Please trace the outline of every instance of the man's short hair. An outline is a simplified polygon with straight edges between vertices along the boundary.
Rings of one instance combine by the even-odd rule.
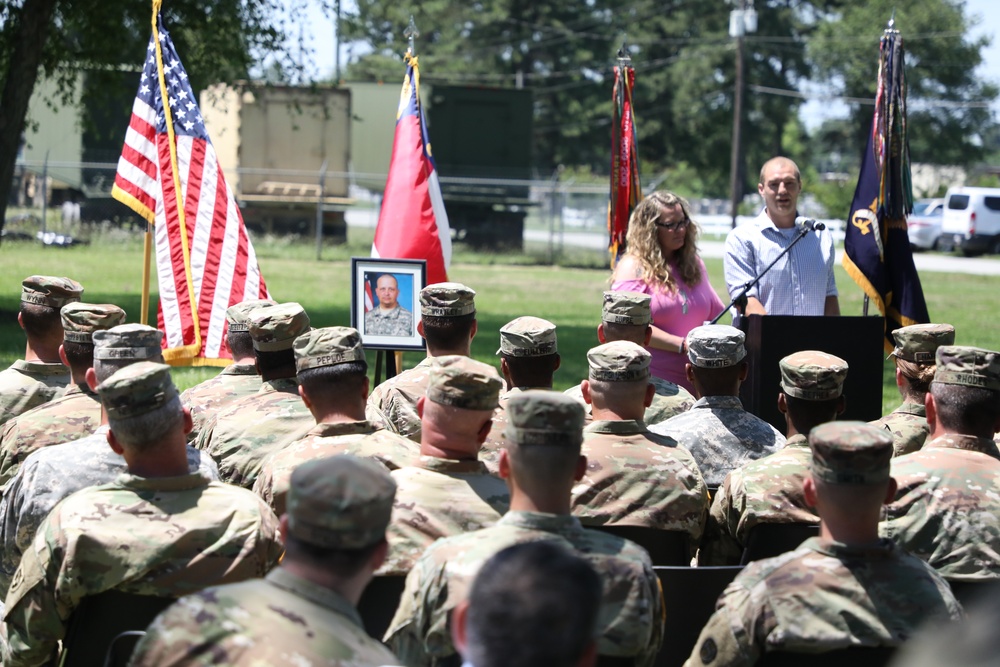
[[[424,338],[431,347],[447,350],[453,350],[464,346],[469,339],[472,329],[476,321],[476,313],[472,313],[454,317],[445,317],[422,315]]]
[[[110,427],[116,438],[122,445],[137,451],[148,450],[163,440],[165,436],[183,420],[183,407],[178,395],[157,409],[136,416],[119,419],[109,419]]]
[[[299,370],[297,376],[299,383],[311,397],[342,396],[360,391],[367,374],[368,366],[367,361],[355,361],[333,365]]]
[[[295,358],[293,349],[289,349],[277,351],[262,351],[256,348],[254,351],[258,370],[261,375],[266,375],[273,372],[288,369],[294,374],[295,368]]]
[[[86,343],[64,340],[62,344],[69,366],[74,373],[81,374],[93,366],[94,360],[94,345],[91,343]]]
[[[793,425],[799,433],[806,435],[813,427],[836,419],[841,401],[840,397],[819,401],[808,400],[794,397],[784,393],[787,411]]]
[[[508,370],[515,386],[528,387],[542,387],[551,385],[559,360],[558,353],[532,357],[518,357],[501,354],[502,359],[507,363]]]
[[[248,331],[235,331],[229,330],[227,333],[227,344],[234,358],[245,358],[254,356],[253,341]]]
[[[592,565],[554,542],[538,541],[516,545],[500,551],[484,563],[471,588],[467,620],[468,654],[465,658],[477,667],[570,667],[576,664],[597,634],[597,623],[602,594],[601,580]]]
[[[994,424],[1000,411],[1000,392],[980,387],[935,382],[930,383],[930,391],[934,399],[938,420],[946,430],[967,435],[992,434]]]
[[[361,570],[384,540],[380,540],[372,545],[356,549],[343,549],[329,548],[313,544],[299,539],[292,535],[288,535],[285,540],[285,554],[289,561],[303,561],[318,568],[328,571],[345,578],[352,577]]]
[[[704,395],[718,395],[731,390],[733,383],[738,381],[741,372],[746,361],[733,366],[718,368],[705,368],[692,365],[692,372],[697,379]]]
[[[605,321],[602,323],[605,340],[609,342],[616,341],[630,341],[642,345],[645,343],[645,337],[650,325],[644,324],[638,325],[615,323]]]
[[[22,301],[20,307],[21,323],[27,336],[33,339],[62,338],[62,323],[59,309],[43,305]]]

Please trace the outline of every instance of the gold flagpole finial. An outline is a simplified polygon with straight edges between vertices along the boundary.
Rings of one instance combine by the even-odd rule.
[[[415,24],[414,18],[411,13],[408,25],[404,32],[404,36],[408,39],[408,48],[407,52],[411,57],[416,55],[415,48],[415,40],[420,34]]]

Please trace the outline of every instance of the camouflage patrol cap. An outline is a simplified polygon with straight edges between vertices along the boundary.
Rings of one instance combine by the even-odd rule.
[[[887,481],[890,476],[890,463],[893,453],[893,438],[887,431],[859,421],[834,421],[817,426],[810,431],[808,438],[812,454],[811,472],[814,477],[825,482],[836,484],[875,484]]]
[[[787,395],[804,400],[819,401],[834,399],[841,396],[848,369],[848,363],[840,358],[823,352],[810,350],[795,353],[780,360],[779,365],[781,379],[780,386]]]
[[[250,314],[256,309],[262,306],[271,306],[276,305],[276,302],[266,299],[254,299],[241,302],[229,307],[226,311],[226,316],[229,332],[248,332]]]
[[[587,354],[589,369],[589,379],[593,381],[628,382],[642,380],[650,377],[651,354],[638,344],[628,341],[613,341],[590,349]]]
[[[556,325],[546,320],[535,317],[526,316],[517,318],[503,326],[500,330],[500,346],[496,354],[517,357],[534,357],[551,355],[557,352]]]
[[[1000,352],[966,346],[940,346],[936,352],[936,368],[933,382],[978,387],[994,391],[1000,391]]]
[[[21,301],[24,302],[58,309],[67,304],[80,301],[84,288],[77,281],[64,277],[34,275],[22,280],[22,288]]]
[[[139,360],[147,359],[162,360],[162,346],[163,332],[149,326],[140,324],[123,324],[107,330],[93,332],[94,359],[109,360],[119,359],[126,360],[132,359]]]
[[[507,421],[503,434],[505,439],[520,446],[547,445],[579,448],[583,440],[583,430],[585,419],[585,410],[582,404],[574,398],[558,392],[542,390],[529,390],[510,395],[506,405]]]
[[[651,307],[651,298],[648,294],[622,291],[604,291],[603,298],[602,321],[607,323],[638,326],[648,325],[652,322]]]
[[[935,363],[935,353],[938,347],[945,345],[953,345],[955,340],[955,328],[949,324],[932,324],[920,324],[903,327],[891,332],[896,346],[890,355],[911,362],[930,365]]]
[[[434,317],[457,317],[475,313],[476,309],[474,298],[476,292],[465,285],[454,282],[444,282],[430,285],[422,289],[419,294],[419,299],[422,315]]]
[[[310,330],[310,319],[301,305],[294,302],[260,306],[250,312],[249,319],[249,330],[255,350],[266,352],[280,351],[291,349],[297,337]]]
[[[64,340],[79,343],[92,343],[92,335],[95,331],[106,330],[123,323],[126,317],[126,312],[114,304],[94,304],[75,302],[66,305],[60,310],[64,334]]]
[[[438,404],[472,410],[494,410],[498,405],[498,397],[503,382],[494,367],[461,355],[447,355],[433,358],[426,393],[427,399]]]
[[[732,367],[736,365],[746,357],[746,350],[744,346],[745,334],[737,328],[726,325],[705,325],[696,327],[689,332],[686,339],[688,359],[693,366],[707,369]]]
[[[179,395],[170,375],[170,367],[165,364],[146,361],[142,361],[127,366],[117,371],[97,387],[97,392],[110,421],[141,416],[164,406]]]
[[[294,351],[297,371],[366,360],[360,334],[355,328],[338,326],[311,330],[297,337],[294,342]]]
[[[385,538],[397,485],[381,465],[371,460],[344,454],[305,462],[295,468],[291,475],[287,501],[288,532],[298,540],[325,548],[351,550],[370,546]]]

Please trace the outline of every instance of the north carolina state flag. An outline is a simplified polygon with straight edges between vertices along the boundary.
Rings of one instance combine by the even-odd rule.
[[[427,282],[431,284],[448,281],[447,270],[451,257],[450,229],[431,150],[431,146],[419,99],[419,73],[417,57],[406,55],[407,66],[398,109],[392,157],[372,250],[372,257],[396,259],[424,259],[427,263]]]

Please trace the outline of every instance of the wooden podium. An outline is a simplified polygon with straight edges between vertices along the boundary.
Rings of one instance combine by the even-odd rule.
[[[780,389],[779,360],[787,355],[804,350],[818,350],[841,357],[850,365],[844,388],[847,409],[838,419],[869,421],[882,417],[883,370],[885,355],[883,351],[883,317],[768,316],[752,315],[742,319],[741,328],[745,333],[749,375],[741,388],[740,397],[745,409],[770,423],[782,433],[786,431],[785,419],[776,406]]]

